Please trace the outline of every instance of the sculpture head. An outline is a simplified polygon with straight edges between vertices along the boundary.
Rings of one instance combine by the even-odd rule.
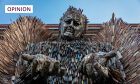
[[[70,6],[64,14],[62,18],[61,16],[60,23],[60,35],[62,38],[69,39],[80,38],[85,32],[87,24],[87,17],[86,16],[82,14],[82,10],[81,9],[77,9],[75,8]]]

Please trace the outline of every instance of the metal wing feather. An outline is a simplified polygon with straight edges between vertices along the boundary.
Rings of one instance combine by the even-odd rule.
[[[122,19],[117,19],[113,17],[110,21],[103,24],[102,26],[102,30],[98,33],[97,38],[98,38],[98,42],[103,43],[111,44],[115,50],[121,51],[120,52],[122,56],[121,61],[123,65],[126,76],[126,84],[139,84],[140,82],[140,29],[139,31],[140,27],[140,26],[135,27],[137,28],[132,28],[132,26],[127,24],[128,23],[123,22]]]
[[[44,26],[43,22],[39,19],[35,17],[26,16],[24,17],[19,17],[19,19],[18,19],[14,22],[10,24],[8,29],[4,32],[4,41],[3,39],[0,43],[0,58],[1,56],[0,63],[0,83],[5,84],[9,84],[11,81],[11,77],[16,74],[16,70],[17,64],[16,66],[17,61],[19,58],[20,52],[22,52],[26,47],[28,43],[37,42],[41,41],[48,38],[47,36],[49,36],[47,31],[48,30],[44,28]],[[22,71],[21,67],[20,70]]]

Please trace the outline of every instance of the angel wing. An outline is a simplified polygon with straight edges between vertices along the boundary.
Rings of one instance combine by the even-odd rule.
[[[3,39],[0,43],[0,58],[1,56],[0,63],[0,83],[5,84],[9,84],[11,81],[11,77],[17,73],[15,73],[16,71],[16,63],[19,57],[20,53],[21,52],[23,51],[28,43],[36,42],[41,41],[48,38],[47,36],[49,36],[47,31],[48,30],[44,28],[44,26],[43,22],[39,19],[35,17],[25,16],[23,17],[19,17],[19,19],[18,19],[14,22],[10,24],[8,29],[4,32],[4,41]]]
[[[118,50],[121,54],[122,56],[121,61],[123,65],[125,71],[126,77],[126,84],[139,84],[140,82],[140,32],[139,30],[140,26],[135,27],[137,28],[132,28],[131,25],[129,25],[126,23],[122,21],[124,20],[120,19],[116,19],[113,13],[112,19],[108,22],[104,23],[102,26],[102,30],[98,33],[97,38],[99,43],[102,44],[107,43],[105,44],[110,44],[112,45],[114,49]]]

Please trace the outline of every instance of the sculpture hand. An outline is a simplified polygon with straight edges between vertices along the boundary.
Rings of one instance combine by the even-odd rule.
[[[91,77],[96,76],[99,74],[102,74],[106,76],[107,78],[108,76],[108,69],[100,64],[99,61],[101,58],[95,54],[93,53],[86,55],[83,59],[79,67],[79,71],[84,74],[88,75],[89,76],[93,76]]]
[[[42,54],[31,55],[27,54],[23,54],[22,57],[24,60],[29,61],[31,62],[31,66],[32,74],[40,72],[38,73],[42,73],[40,74],[41,76],[48,75],[63,75],[65,71],[65,69],[64,68],[60,66],[60,62],[54,59],[49,57]]]

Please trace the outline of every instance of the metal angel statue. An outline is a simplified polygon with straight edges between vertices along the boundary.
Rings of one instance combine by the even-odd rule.
[[[140,84],[140,68],[139,64],[140,58],[139,59],[140,53],[140,34],[138,28],[134,29],[130,28],[130,26],[125,23],[120,19],[116,19],[113,13],[112,19],[108,22],[102,25],[102,29],[99,33],[94,36],[88,36],[84,34],[86,34],[87,24],[88,23],[87,18],[84,14],[82,14],[83,11],[70,6],[61,18],[60,21],[59,32],[58,36],[53,36],[55,35],[49,33],[47,29],[44,28],[44,24],[40,20],[35,17],[21,17],[11,24],[10,24],[8,29],[5,32],[4,36],[4,40],[0,42],[0,54],[1,58],[0,65],[0,83],[5,84]]]

